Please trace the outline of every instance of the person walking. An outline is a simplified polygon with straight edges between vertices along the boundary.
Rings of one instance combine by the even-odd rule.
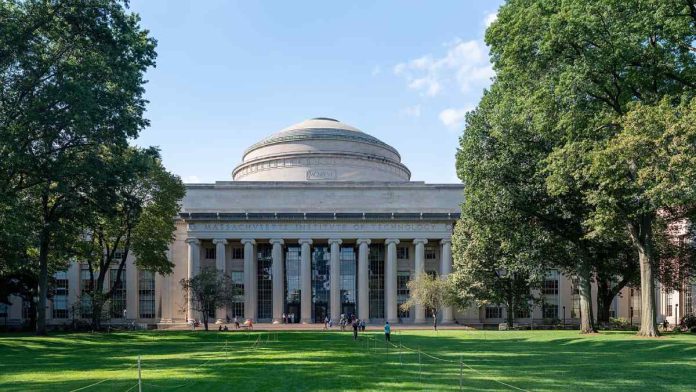
[[[385,338],[386,341],[390,342],[390,337],[391,327],[389,322],[387,321],[385,324],[384,328]]]
[[[285,313],[282,313],[282,320],[283,324],[286,324],[287,322],[287,318]]]
[[[357,320],[353,320],[352,324],[353,330],[354,341],[355,340],[357,340],[358,336],[358,324]]]

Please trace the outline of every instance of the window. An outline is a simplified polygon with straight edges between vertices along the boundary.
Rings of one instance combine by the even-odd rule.
[[[694,311],[693,306],[693,293],[694,293],[692,285],[687,283],[685,286],[684,296],[685,304],[684,306],[685,314],[693,314]]]
[[[257,318],[260,320],[267,320],[272,318],[272,245],[268,244],[259,244],[257,247]]]
[[[205,259],[212,260],[216,259],[216,248],[212,247],[213,248],[205,248]]]
[[[145,319],[150,319],[155,318],[155,280],[154,273],[150,271],[139,271],[139,317]]]
[[[530,318],[530,310],[529,308],[525,308],[521,309],[517,308],[515,312],[515,317],[518,318]]]
[[[4,303],[0,303],[0,317],[5,318],[9,317],[8,316],[8,310],[9,306],[8,305]]]
[[[90,272],[88,268],[82,268],[80,272],[81,278],[81,285],[80,308],[80,316],[83,318],[90,318],[92,313],[92,304],[91,297],[90,293],[92,288],[92,282],[90,278]]]
[[[427,260],[435,260],[436,258],[436,248],[433,246],[427,246],[426,244],[424,251],[424,259]]]
[[[384,268],[385,270],[384,248],[384,244],[371,244],[369,247],[368,261],[369,265],[369,319],[383,319],[385,316],[384,301]]]
[[[543,318],[548,319],[557,319],[558,317],[558,306],[557,304],[553,304],[545,303],[542,308],[542,312]]]
[[[402,310],[401,305],[406,302],[407,302],[410,296],[410,291],[407,285],[410,280],[410,271],[397,271],[397,298],[398,314],[400,318],[410,318],[410,310]]]
[[[121,273],[120,283],[116,287],[116,280],[118,269],[110,269],[110,287],[114,288],[112,297],[111,302],[111,318],[124,318],[124,311],[126,308],[126,272],[125,267]]]
[[[31,319],[31,305],[30,301],[22,300],[22,319],[27,320]]]
[[[53,304],[52,317],[58,319],[63,319],[68,318],[68,292],[69,284],[66,271],[56,272],[54,276],[54,283],[55,291],[52,303]]]
[[[340,314],[348,315],[356,313],[356,303],[357,265],[355,251],[354,247],[340,247],[340,289],[341,305]]]
[[[234,284],[236,294],[234,296],[228,313],[231,314],[231,317],[244,317],[244,271],[232,271],[230,276],[233,286]]]
[[[559,283],[557,279],[547,279],[543,281],[542,293],[546,295],[558,295],[558,283]]]
[[[285,261],[285,299],[285,312],[289,317],[290,322],[294,321],[290,316],[291,314],[295,316],[294,320],[298,321],[301,314],[301,291],[300,276],[301,254],[301,247],[298,245],[287,246]]]
[[[232,259],[244,259],[244,249],[241,247],[232,247]]]
[[[672,293],[666,293],[665,302],[666,302],[665,307],[666,316],[669,317],[673,316],[673,307],[672,303],[673,303]]]
[[[314,322],[323,322],[325,318],[331,314],[331,310],[329,304],[330,274],[330,252],[328,246],[313,246],[311,257],[311,266],[312,270],[311,274],[312,296],[312,312],[311,316]]]
[[[409,259],[409,248],[406,246],[401,246],[397,247],[397,259]]]
[[[123,257],[124,252],[123,251],[122,249],[118,249],[114,251],[113,261],[116,262],[120,262],[120,261]]]
[[[488,319],[497,319],[502,318],[502,308],[499,306],[486,306],[485,311],[487,320]]]

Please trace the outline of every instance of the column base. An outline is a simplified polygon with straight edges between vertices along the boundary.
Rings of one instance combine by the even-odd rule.
[[[215,324],[224,324],[224,320],[222,318],[218,318],[217,320],[216,318]]]
[[[395,318],[391,319],[386,320],[392,325],[398,324],[399,323],[399,319],[398,318]]]
[[[422,319],[414,319],[414,324],[422,324],[426,323],[426,319],[424,318]]]
[[[283,322],[281,318],[274,318],[272,322],[272,324],[281,324]]]
[[[301,319],[300,322],[302,324],[313,324],[312,320],[310,319]]]

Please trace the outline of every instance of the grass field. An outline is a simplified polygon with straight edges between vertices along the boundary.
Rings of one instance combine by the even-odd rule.
[[[143,391],[187,390],[206,391],[327,391],[348,390],[411,391],[460,390],[460,380],[464,390],[605,390],[687,391],[696,389],[696,335],[670,335],[657,339],[640,339],[631,333],[607,332],[593,336],[580,336],[576,331],[439,331],[412,331],[393,332],[392,341],[396,347],[386,345],[381,334],[368,332],[355,343],[349,332],[241,332],[237,333],[160,331],[104,334],[60,334],[42,338],[25,335],[0,335],[0,391],[137,391],[137,356],[141,356]]]

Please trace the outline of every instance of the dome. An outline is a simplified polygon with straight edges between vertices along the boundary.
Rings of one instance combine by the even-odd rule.
[[[235,168],[232,174],[234,181],[375,181],[402,182],[410,180],[410,172],[401,162],[401,158],[397,150],[382,141],[355,128],[332,118],[318,117],[295,124],[265,138],[246,149],[242,159],[242,163]]]

